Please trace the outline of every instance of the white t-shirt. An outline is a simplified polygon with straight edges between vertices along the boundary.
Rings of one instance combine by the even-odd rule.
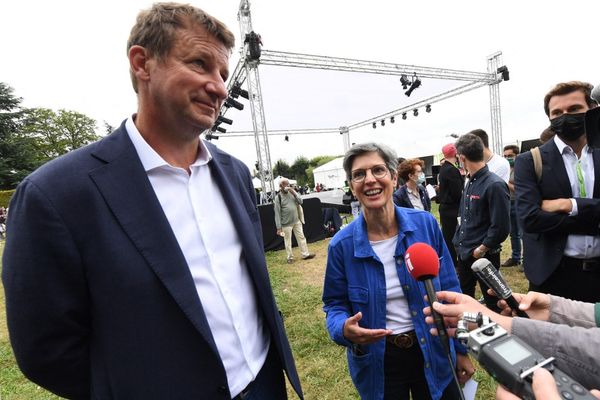
[[[509,182],[510,174],[510,165],[508,161],[503,157],[496,154],[492,154],[492,156],[486,163],[490,171],[496,174],[501,178],[507,183]]]
[[[407,300],[403,292],[399,277],[397,271],[396,261],[394,256],[397,243],[397,235],[392,238],[386,239],[379,241],[370,241],[372,248],[384,266],[386,282],[386,329],[392,330],[393,334],[397,334],[409,331],[414,329]]]

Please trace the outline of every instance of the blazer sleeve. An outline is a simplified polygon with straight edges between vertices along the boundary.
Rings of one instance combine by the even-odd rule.
[[[348,285],[345,273],[345,267],[343,249],[341,245],[329,245],[327,261],[322,300],[324,304],[323,309],[326,314],[326,326],[332,340],[338,344],[349,347],[353,344],[343,336],[343,331],[344,323],[351,315],[351,306],[348,297],[347,285]]]
[[[18,365],[27,378],[58,395],[69,398],[90,398],[90,362],[89,358],[90,316],[90,304],[85,273],[78,248],[69,230],[47,196],[31,181],[26,179],[18,188],[11,202],[9,222],[9,234],[3,256],[3,270],[2,275],[6,298],[7,320],[11,342]]]
[[[578,216],[570,216],[565,213],[542,211],[541,204],[544,199],[541,189],[541,185],[556,185],[547,174],[542,173],[542,182],[538,184],[534,168],[532,155],[529,151],[517,157],[514,168],[514,177],[516,209],[519,220],[522,221],[524,230],[529,233],[558,233],[573,234],[596,235],[600,234],[599,226],[600,220],[600,199],[576,199],[578,206]]]

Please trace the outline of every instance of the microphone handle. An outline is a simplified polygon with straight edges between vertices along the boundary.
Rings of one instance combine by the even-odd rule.
[[[432,303],[438,300],[437,298],[432,280],[430,279],[423,279],[428,298],[431,309],[431,313],[433,318],[442,344],[447,354],[450,354],[450,348],[448,335],[444,324],[443,317],[433,309]]]
[[[516,312],[517,316],[524,318],[529,318],[528,314],[525,312],[519,309],[519,304],[512,294],[505,299],[504,299],[512,310]]]

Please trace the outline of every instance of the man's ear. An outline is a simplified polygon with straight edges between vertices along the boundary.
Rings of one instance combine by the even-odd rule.
[[[149,70],[151,58],[150,58],[147,50],[143,47],[138,45],[133,45],[129,50],[128,56],[130,65],[130,69],[131,73],[136,79],[138,83],[149,80],[150,76]]]

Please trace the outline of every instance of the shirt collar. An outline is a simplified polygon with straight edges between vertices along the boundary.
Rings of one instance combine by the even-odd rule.
[[[157,168],[169,165],[144,139],[134,123],[135,114],[127,118],[125,126],[128,134],[134,146],[142,164],[146,172],[150,171]],[[212,155],[202,139],[200,138],[198,156],[194,163],[191,164],[190,167],[205,165],[212,159]]]
[[[574,153],[573,149],[558,137],[558,135],[554,135],[553,139],[558,149],[560,154],[565,154],[565,151],[569,152],[574,154]],[[587,144],[582,148],[582,153],[587,153],[591,151]]]

